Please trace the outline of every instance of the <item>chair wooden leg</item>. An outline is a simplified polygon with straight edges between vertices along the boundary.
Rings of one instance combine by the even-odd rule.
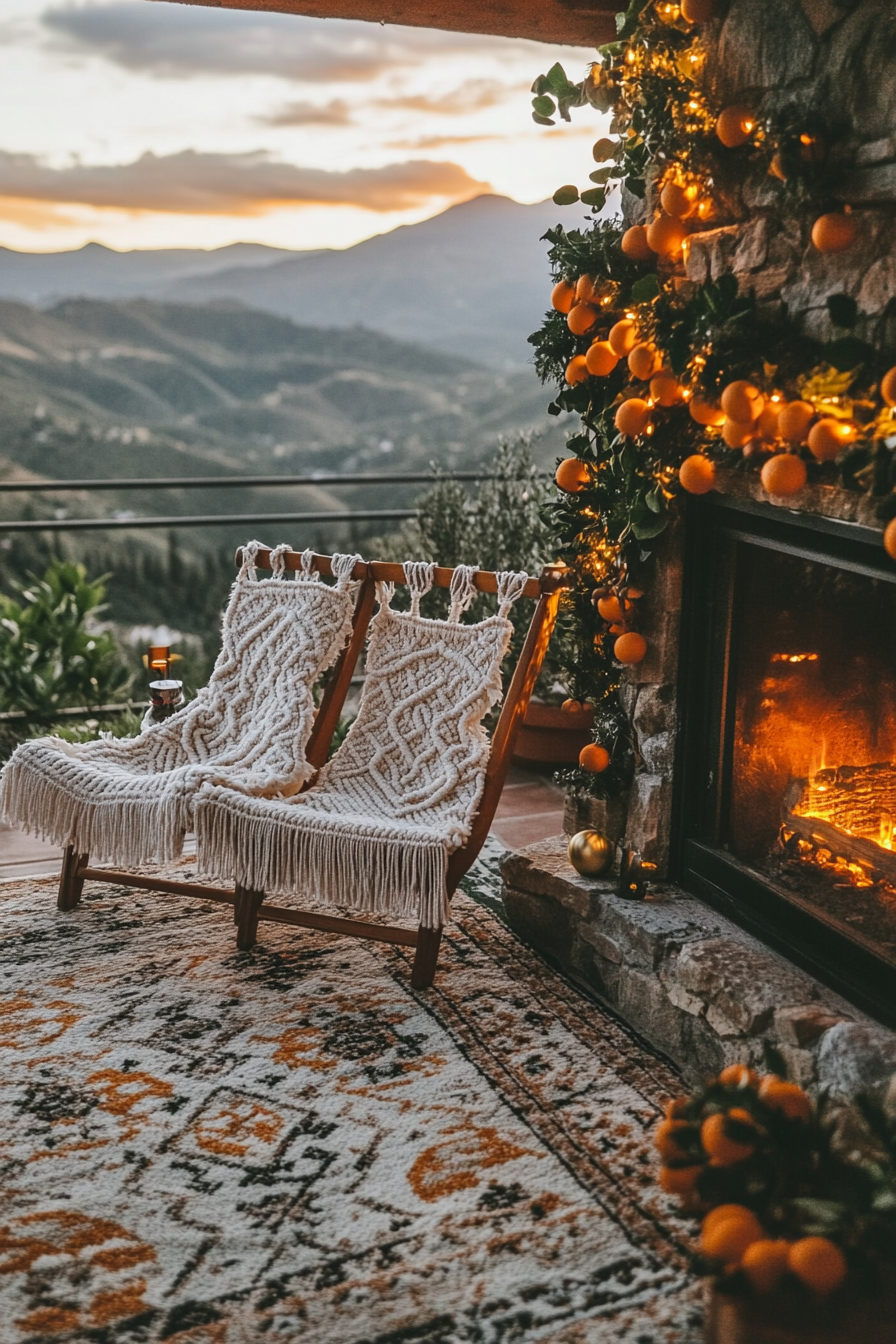
[[[258,912],[264,900],[264,893],[235,884],[234,921],[237,927],[237,946],[240,951],[252,950],[256,942],[259,919]]]
[[[430,929],[419,926],[418,937],[412,971],[411,982],[413,989],[427,989],[432,986],[437,965],[442,933],[442,928]]]
[[[84,879],[77,876],[79,868],[86,867],[89,861],[89,855],[85,853],[78,853],[73,846],[68,846],[64,851],[57,901],[57,910],[68,911],[76,908],[80,901],[83,889]]]

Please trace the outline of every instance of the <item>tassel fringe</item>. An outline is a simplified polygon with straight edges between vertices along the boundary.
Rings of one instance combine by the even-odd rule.
[[[432,929],[442,927],[449,915],[447,885],[448,847],[435,837],[416,837],[398,829],[387,835],[385,823],[379,823],[377,835],[346,827],[340,821],[302,812],[301,803],[291,807],[239,805],[231,793],[226,804],[209,789],[195,801],[195,825],[203,877],[218,881],[236,881],[245,887],[279,896],[295,895],[355,910],[415,918],[421,926]]]

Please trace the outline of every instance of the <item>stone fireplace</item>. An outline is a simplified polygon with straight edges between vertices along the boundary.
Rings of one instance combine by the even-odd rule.
[[[653,893],[643,904],[622,900],[611,883],[579,878],[566,861],[563,839],[533,847],[504,862],[507,917],[522,934],[618,1010],[694,1075],[775,1047],[794,1077],[850,1090],[896,1067],[896,952],[896,566],[883,551],[877,497],[836,485],[823,469],[795,499],[766,496],[753,465],[733,453],[711,496],[687,500],[655,550],[643,601],[648,657],[624,673],[620,697],[634,727],[638,750],[634,777],[626,795],[605,799],[582,792],[568,796],[565,829],[599,828],[652,864]],[[810,243],[809,226],[775,215],[774,195],[762,181],[720,184],[724,201],[716,226],[691,235],[683,286],[733,274],[770,317],[785,307],[813,335],[826,340],[838,335],[827,300],[837,294],[855,302],[854,334],[896,348],[896,15],[890,0],[730,0],[707,29],[708,65],[723,100],[764,109],[823,104],[832,121],[846,120],[853,129],[831,167],[831,197],[851,205],[859,224],[859,243],[847,252],[822,255]],[[646,201],[623,200],[626,222],[649,222],[656,206],[648,189]]]

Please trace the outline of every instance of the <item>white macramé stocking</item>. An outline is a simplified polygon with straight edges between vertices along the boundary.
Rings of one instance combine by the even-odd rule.
[[[272,578],[257,581],[254,561],[261,544],[252,541],[244,549],[244,563],[233,586],[222,624],[222,647],[207,686],[188,705],[163,723],[147,725],[136,738],[102,740],[74,746],[51,736],[26,742],[16,750],[0,776],[0,815],[60,845],[71,845],[97,859],[133,865],[176,857],[191,826],[193,797],[207,781],[249,794],[271,795],[296,793],[313,772],[304,755],[313,722],[313,683],[338,655],[350,633],[355,585],[349,579],[359,556],[333,556],[335,586],[328,586],[311,569],[311,552],[304,552],[295,580],[287,579],[282,557],[292,548],[281,546],[272,551]]]
[[[511,572],[499,575],[499,614],[470,626],[459,621],[475,595],[474,569],[459,566],[452,579],[449,620],[428,620],[419,615],[420,598],[432,584],[432,566],[408,562],[404,567],[412,598],[408,614],[391,610],[391,585],[378,585],[380,609],[371,626],[365,684],[358,716],[338,751],[307,792],[285,801],[243,797],[225,788],[206,787],[195,805],[200,867],[207,875],[273,894],[297,894],[342,906],[417,917],[425,927],[439,927],[448,915],[446,873],[449,854],[468,839],[484,783],[490,745],[481,720],[501,694],[500,668],[513,630],[506,613],[520,595],[528,576]]]

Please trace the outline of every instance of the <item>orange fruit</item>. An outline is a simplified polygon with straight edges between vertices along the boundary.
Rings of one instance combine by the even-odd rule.
[[[724,109],[716,120],[716,134],[722,144],[729,148],[739,147],[747,142],[755,127],[755,119],[749,108],[734,105]]]
[[[763,465],[760,477],[763,486],[769,495],[786,496],[798,493],[806,484],[807,476],[806,465],[800,458],[790,454],[783,453],[774,455]]]
[[[778,434],[793,446],[798,446],[805,442],[808,431],[815,414],[814,406],[808,402],[797,400],[785,404],[778,417]]]
[[[555,482],[560,489],[567,493],[577,493],[590,483],[591,478],[589,469],[586,464],[577,458],[567,458],[558,465],[555,474]]]
[[[696,495],[701,495],[709,492],[714,488],[716,479],[716,471],[713,462],[703,454],[694,454],[685,459],[679,470],[679,477],[682,487],[689,493]]]
[[[578,280],[576,284],[576,302],[594,302],[599,301],[600,296],[599,292],[595,290],[595,282],[593,277],[584,273]]]
[[[738,1265],[748,1246],[764,1238],[764,1232],[755,1214],[744,1206],[728,1206],[729,1211],[724,1217],[714,1210],[717,1215],[709,1225],[704,1221],[701,1237],[701,1250],[709,1259],[718,1260],[727,1265]]]
[[[881,395],[887,406],[891,407],[896,406],[896,366],[887,372],[882,379],[880,385],[880,389]]]
[[[595,376],[607,376],[614,368],[620,359],[608,341],[594,341],[585,356],[588,372]]]
[[[620,319],[609,331],[608,340],[611,347],[619,357],[627,356],[633,348],[637,342],[637,324],[631,319]]]
[[[670,260],[674,259],[680,254],[683,242],[688,233],[679,220],[662,213],[647,227],[646,236],[647,243],[652,251]]]
[[[642,225],[633,225],[624,232],[620,242],[621,250],[629,259],[642,262],[654,259],[654,253],[648,242],[646,228]]]
[[[641,634],[633,631],[629,631],[619,636],[616,640],[614,646],[614,657],[617,662],[628,665],[633,665],[641,662],[647,653],[647,642]]]
[[[589,375],[589,370],[587,364],[586,357],[582,355],[575,355],[566,367],[565,378],[568,385],[573,386],[587,379]]]
[[[631,611],[633,605],[629,602],[625,602],[624,607],[617,596],[611,595],[597,600],[597,611],[603,619],[610,622],[622,621],[626,613]]]
[[[796,1241],[790,1248],[788,1258],[788,1268],[806,1286],[819,1295],[826,1295],[840,1286],[847,1274],[846,1260],[841,1249],[826,1237],[810,1236]]]
[[[562,713],[572,713],[581,712],[583,707],[580,701],[570,698],[566,698],[562,703],[560,707]]]
[[[720,399],[722,408],[728,418],[742,424],[753,424],[761,414],[765,404],[765,398],[761,391],[746,380],[736,380],[728,385],[723,391]]]
[[[675,1135],[681,1135],[693,1129],[686,1121],[665,1119],[661,1121],[654,1133],[654,1144],[664,1162],[673,1162],[682,1160],[684,1156],[683,1149],[676,1140]]]
[[[687,22],[695,24],[707,23],[714,13],[714,0],[682,0],[681,7],[681,13]]]
[[[772,1109],[783,1111],[790,1119],[797,1119],[807,1122],[812,1119],[813,1111],[812,1102],[804,1090],[796,1084],[780,1079],[773,1075],[767,1075],[761,1079],[758,1090],[760,1099]]]
[[[726,1114],[719,1112],[707,1117],[701,1127],[701,1141],[705,1151],[716,1166],[731,1166],[750,1157],[754,1151],[754,1145],[738,1142],[730,1138],[726,1131]],[[747,1113],[743,1112],[735,1118],[742,1119]]]
[[[766,1293],[771,1291],[777,1286],[788,1267],[790,1244],[785,1240],[762,1239],[754,1242],[745,1249],[741,1262],[741,1268],[747,1277],[756,1293]]]
[[[610,763],[610,755],[606,748],[596,743],[591,743],[583,747],[579,755],[579,767],[591,773],[600,773],[607,769]]]
[[[664,1108],[664,1114],[667,1119],[676,1119],[681,1117],[690,1105],[690,1097],[680,1097],[669,1101]]]
[[[725,416],[719,405],[709,401],[704,395],[697,393],[689,400],[689,413],[696,423],[706,426],[721,426],[724,422]]]
[[[634,345],[629,353],[627,362],[630,371],[634,377],[642,381],[649,379],[658,369],[660,362],[659,354],[654,345],[642,342]]]
[[[809,431],[807,440],[810,451],[818,461],[827,461],[835,459],[844,448],[855,439],[857,432],[856,427],[848,422],[840,421],[832,417],[825,417],[816,422]]]
[[[602,137],[595,142],[592,148],[592,155],[595,162],[602,163],[614,158],[617,146],[617,142],[609,137]]]
[[[685,186],[671,179],[663,188],[660,197],[661,206],[668,216],[677,219],[685,219],[693,210],[694,206]]]
[[[557,311],[567,315],[575,302],[575,288],[564,280],[560,280],[554,287],[551,294],[551,305]]]
[[[665,1193],[682,1197],[692,1196],[695,1192],[697,1180],[704,1168],[701,1164],[682,1167],[676,1167],[662,1166],[660,1173],[660,1185]]]
[[[853,216],[839,211],[834,211],[820,216],[814,223],[811,235],[812,242],[817,250],[822,253],[835,253],[847,250],[854,244],[857,234],[857,225]]]
[[[771,441],[778,437],[779,432],[778,425],[781,408],[781,402],[768,401],[759,416],[757,423],[758,432],[763,439]]]
[[[896,517],[887,524],[883,534],[883,541],[884,547],[887,553],[892,559],[896,560]]]
[[[598,318],[598,312],[590,303],[578,302],[570,310],[567,316],[567,324],[571,332],[575,335],[585,335],[595,324]]]
[[[614,422],[616,429],[625,436],[634,438],[644,433],[650,421],[650,408],[647,402],[640,398],[629,398],[621,403],[616,411]]]
[[[662,370],[651,378],[650,387],[651,396],[660,406],[669,407],[679,404],[683,399],[682,388],[675,374],[668,370]]]
[[[733,449],[742,448],[749,440],[755,436],[756,428],[754,424],[745,424],[729,419],[725,419],[722,426],[722,438],[726,445]]]
[[[718,1081],[725,1085],[743,1088],[757,1085],[759,1081],[758,1075],[754,1071],[744,1064],[734,1064],[725,1067],[718,1075]]]
[[[717,1206],[709,1211],[703,1219],[701,1227],[701,1237],[731,1216],[740,1217],[744,1212],[748,1212],[743,1205],[731,1203]]]

